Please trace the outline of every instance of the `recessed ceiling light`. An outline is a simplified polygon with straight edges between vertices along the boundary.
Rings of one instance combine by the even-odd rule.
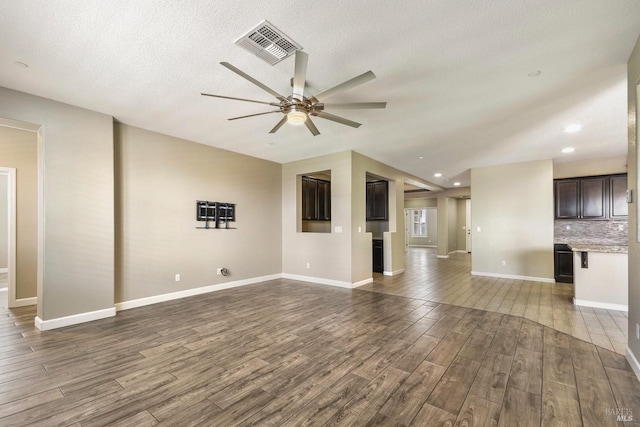
[[[459,182],[454,182],[453,185],[455,186],[459,186],[462,184]]]
[[[571,153],[575,151],[575,148],[573,147],[566,147],[562,149],[562,153]]]
[[[542,74],[543,73],[539,70],[535,70],[528,73],[529,78],[530,77],[536,77]]]
[[[442,173],[436,173],[435,172],[434,177],[441,177],[442,175]]]
[[[20,67],[23,68],[29,68],[29,65],[23,62],[19,61],[15,61],[14,63],[15,65]]]
[[[571,125],[567,125],[564,130],[567,133],[573,133],[577,132],[581,130],[581,125],[579,124],[569,124]]]
[[[420,161],[421,160],[425,158],[422,156],[419,157]]]

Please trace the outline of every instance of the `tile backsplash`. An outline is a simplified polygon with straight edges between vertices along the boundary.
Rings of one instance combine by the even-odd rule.
[[[628,245],[628,220],[612,220],[606,221],[594,220],[590,221],[568,220],[554,220],[554,243],[596,244],[611,245]]]

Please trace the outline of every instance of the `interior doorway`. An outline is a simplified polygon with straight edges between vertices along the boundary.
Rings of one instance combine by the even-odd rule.
[[[41,201],[42,178],[39,170],[42,138],[40,126],[0,118],[0,173],[2,190],[0,190],[0,210],[6,215],[0,215],[0,262],[4,259],[3,252],[7,252],[6,259],[6,270],[7,304],[9,308],[36,305],[40,291],[42,266],[41,247]]]
[[[15,295],[16,237],[16,168],[0,167],[0,289],[7,289],[9,307],[16,299]]]

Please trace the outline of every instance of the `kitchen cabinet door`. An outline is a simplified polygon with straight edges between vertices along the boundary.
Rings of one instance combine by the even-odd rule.
[[[331,182],[306,176],[302,176],[302,220],[317,220],[326,221],[331,220]]]
[[[604,219],[608,218],[608,177],[597,177],[593,178],[585,178],[580,180],[580,191],[581,213],[581,218],[586,219]]]
[[[308,220],[316,220],[318,217],[317,205],[317,201],[318,189],[317,180],[304,176],[302,178],[302,218]]]
[[[371,221],[384,221],[388,220],[388,182],[383,180],[382,181],[368,182],[366,185],[366,220]]]
[[[372,252],[373,260],[373,264],[372,268],[374,272],[383,273],[384,271],[384,265],[383,240],[373,240],[373,248],[372,246],[373,254]]]
[[[555,201],[556,219],[576,219],[580,217],[580,200],[579,196],[580,184],[580,179],[567,179],[565,180],[560,180],[555,182]]]
[[[611,195],[610,214],[610,218],[615,219],[626,219],[628,216],[628,206],[626,197],[627,187],[627,175],[615,175],[610,177],[610,189]]]
[[[331,220],[331,191],[330,182],[326,181],[317,181],[318,191],[317,197],[318,211],[318,220]]]
[[[555,282],[573,283],[574,274],[573,252],[566,244],[555,244],[554,248]]]

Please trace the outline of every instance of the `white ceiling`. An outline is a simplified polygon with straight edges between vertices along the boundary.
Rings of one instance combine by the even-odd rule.
[[[265,0],[258,2],[183,0],[66,0],[0,1],[0,85],[112,115],[120,122],[281,163],[351,149],[448,189],[457,180],[469,185],[469,168],[541,159],[581,159],[626,155],[626,63],[640,32],[640,0],[523,0],[307,1]],[[199,96],[203,92],[269,101],[275,98],[218,64],[225,60],[281,93],[289,93],[294,61],[290,57],[273,67],[233,44],[236,39],[265,18],[300,44],[310,56],[307,78],[313,94],[372,69],[378,78],[333,98],[332,102],[388,101],[386,110],[345,110],[334,113],[362,123],[358,130],[318,118],[313,120],[322,134],[314,138],[305,127],[284,126],[275,134],[267,134],[280,118],[278,113],[229,122],[227,118],[271,110],[268,106]],[[565,125],[576,122],[583,126],[581,133],[563,133]],[[576,152],[568,156],[559,151],[566,146],[575,146]],[[527,74],[538,69],[543,73],[534,79]],[[434,172],[442,172],[443,178],[433,178]],[[28,68],[17,66],[16,61],[28,64]]]

